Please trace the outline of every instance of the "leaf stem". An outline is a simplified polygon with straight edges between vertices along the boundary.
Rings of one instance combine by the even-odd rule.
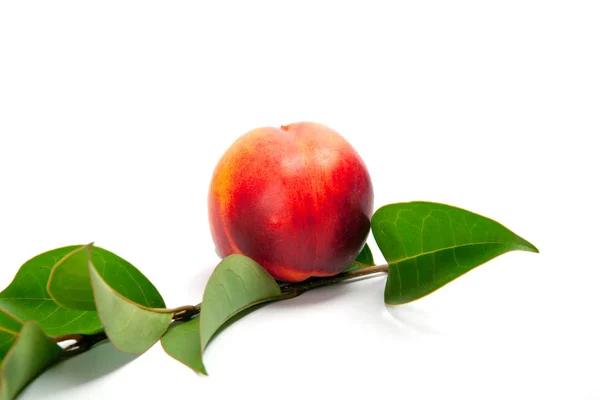
[[[388,265],[384,264],[360,269],[342,273],[338,275],[330,277],[315,277],[301,282],[291,283],[282,283],[280,287],[282,291],[282,295],[272,299],[271,301],[279,301],[294,298],[309,290],[339,283],[344,281],[388,271]],[[107,334],[104,331],[93,334],[71,334],[52,337],[56,343],[72,340],[76,342],[64,348],[62,359],[67,359],[90,350],[93,346],[108,339]],[[200,313],[201,309],[201,303],[194,306],[188,305],[170,309],[152,309],[153,311],[173,314],[173,322],[178,321],[187,321]]]
[[[191,317],[192,316],[199,313],[200,309],[200,305],[185,305],[187,306],[182,306],[174,308],[169,309],[167,308],[150,308],[151,311],[158,313],[174,314],[174,316],[177,315],[185,313],[192,313]]]

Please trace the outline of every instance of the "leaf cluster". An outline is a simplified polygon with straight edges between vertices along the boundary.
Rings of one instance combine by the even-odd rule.
[[[340,275],[327,278],[313,278],[297,284],[279,283],[256,262],[242,255],[232,255],[223,259],[217,266],[207,282],[201,304],[168,309],[155,286],[132,264],[113,253],[93,244],[62,247],[38,255],[23,264],[11,284],[0,293],[0,400],[14,399],[30,381],[46,369],[88,349],[100,341],[109,340],[122,352],[141,354],[160,341],[166,353],[198,372],[207,374],[202,355],[210,341],[221,329],[265,303],[293,298],[307,290],[374,273],[388,272],[384,296],[386,304],[399,305],[424,297],[474,268],[506,252],[520,250],[538,252],[534,246],[495,221],[459,208],[436,203],[412,202],[386,205],[375,212],[371,221],[373,236],[387,264],[383,266],[375,266],[373,254],[366,245],[353,263]]]

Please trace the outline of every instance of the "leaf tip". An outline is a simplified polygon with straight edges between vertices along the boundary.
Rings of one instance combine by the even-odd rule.
[[[521,242],[522,250],[525,251],[536,253],[539,253],[539,251],[537,247],[530,242],[521,237],[518,238],[522,241]]]

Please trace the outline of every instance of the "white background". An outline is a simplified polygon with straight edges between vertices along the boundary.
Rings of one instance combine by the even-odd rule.
[[[456,205],[496,219],[538,246],[540,254],[514,252],[497,258],[420,301],[394,308],[383,306],[384,277],[310,292],[296,299],[268,306],[234,324],[212,342],[204,358],[211,377],[198,376],[166,355],[158,345],[140,357],[123,356],[107,344],[48,371],[26,390],[21,399],[232,398],[294,399],[299,398],[504,399],[600,399],[600,357],[598,231],[598,136],[600,132],[600,9],[597,1],[525,1],[267,2],[103,1],[1,2],[0,11],[0,287],[6,286],[24,260],[51,248],[93,241],[131,261],[155,283],[171,307],[200,301],[204,285],[216,263],[206,211],[207,190],[214,165],[233,140],[250,129],[305,120],[319,121],[341,132],[361,153],[373,177],[377,207],[396,201],[429,200]]]

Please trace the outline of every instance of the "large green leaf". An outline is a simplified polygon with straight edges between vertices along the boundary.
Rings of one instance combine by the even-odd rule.
[[[502,225],[490,219],[459,208],[437,203],[418,202],[392,204],[382,207],[373,214],[371,224],[375,239],[389,265],[389,273],[385,290],[385,302],[393,305],[406,303],[420,298],[434,291],[472,269],[504,253],[515,250],[538,252],[535,246],[515,234]]]
[[[108,339],[121,351],[129,353],[143,353],[155,344],[166,331],[171,321],[173,313],[166,310],[152,309],[132,301],[116,291],[103,279],[93,262],[91,254],[96,251],[90,247],[88,269],[96,307],[97,311],[105,329]]]
[[[23,322],[8,312],[0,308],[0,362],[2,361],[9,350],[11,348],[17,337],[19,332],[23,326]]]
[[[187,321],[180,323],[169,328],[167,332],[161,339],[161,343],[163,348],[167,354],[196,371],[207,375],[202,359],[201,355],[200,336],[200,319],[197,317]]]
[[[96,310],[89,276],[86,249],[92,249],[87,246],[79,246],[61,259],[53,268],[47,285],[48,291],[54,300],[63,307],[81,310]],[[148,307],[164,308],[165,304],[160,294],[153,284],[136,268],[130,263],[113,253],[100,247],[93,247],[92,260],[96,269],[111,288],[128,299],[138,304]]]
[[[47,335],[61,335],[74,333],[91,334],[102,330],[102,326],[96,312],[72,310],[60,307],[52,299],[46,289],[47,284],[52,267],[66,255],[81,246],[69,246],[52,250],[38,255],[27,261],[19,270],[10,285],[0,293],[0,306],[23,321],[37,320]]]
[[[354,262],[343,272],[348,272],[369,267],[375,265],[374,259],[371,251],[368,245],[366,243]]]
[[[0,400],[13,400],[23,389],[30,382],[38,375],[58,360],[62,354],[62,350],[56,343],[46,336],[38,323],[33,320],[24,324],[15,343],[6,356],[2,364],[0,371]]]
[[[281,295],[280,287],[270,274],[257,263],[251,259],[242,255],[235,254],[227,257],[218,264],[208,281],[205,289],[200,316],[200,346],[202,354],[210,340],[222,325],[237,314],[257,304],[278,299]],[[205,373],[204,369],[197,368]]]

